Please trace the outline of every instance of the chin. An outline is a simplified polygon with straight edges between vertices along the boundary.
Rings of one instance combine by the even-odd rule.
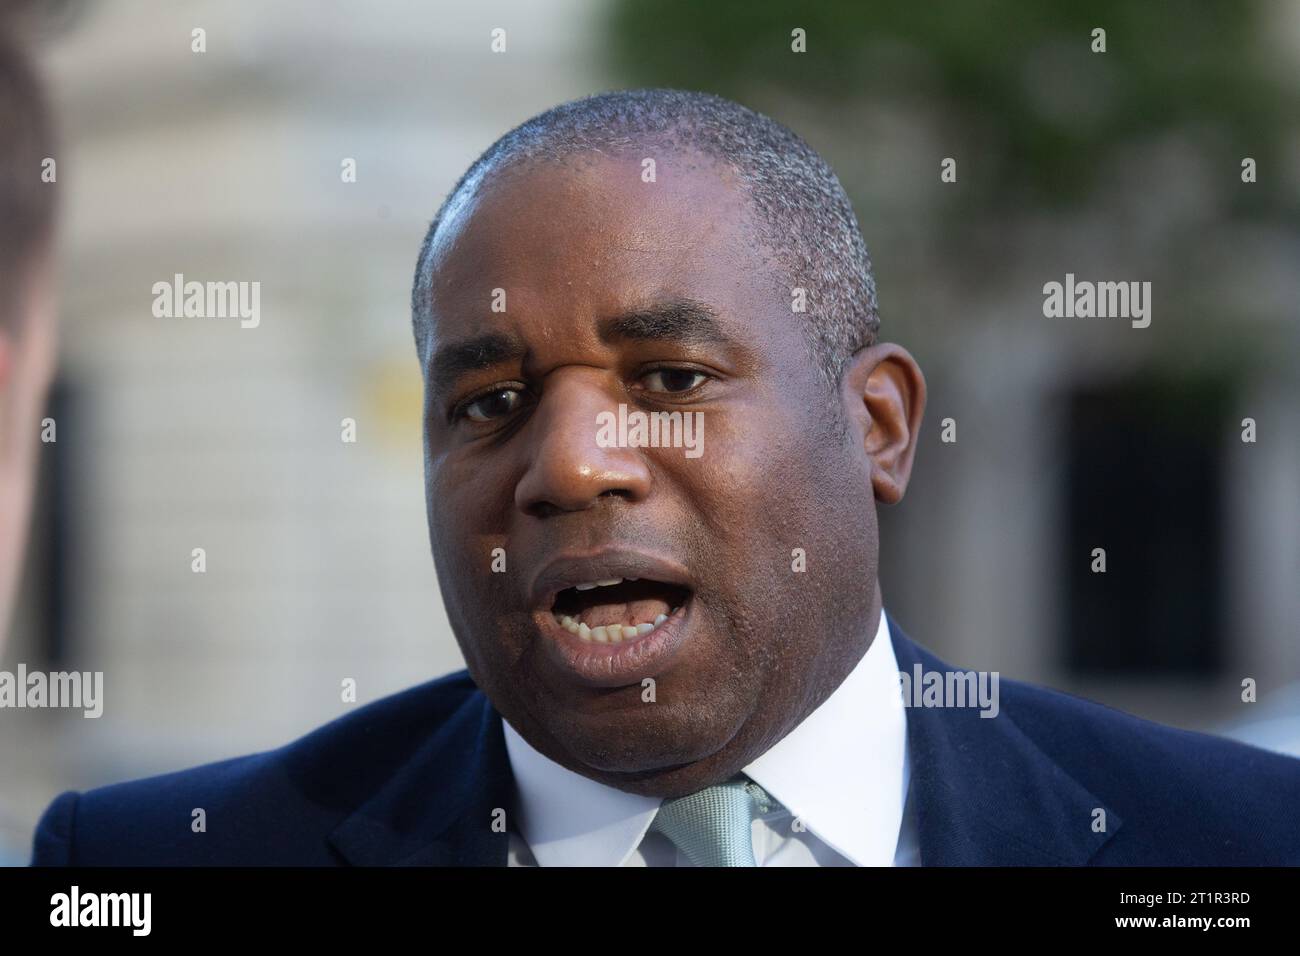
[[[594,771],[590,774],[593,778],[622,790],[647,796],[671,798],[689,794],[732,777],[748,762],[732,755],[729,749],[724,749],[700,760],[683,764],[663,766],[650,770],[623,773],[612,771],[604,772]]]
[[[582,765],[584,773],[615,786],[637,792],[658,792],[641,789],[640,785],[681,776],[693,776],[691,768],[717,762],[734,738],[743,720],[727,720],[716,715],[704,720],[704,709],[684,706],[672,709],[656,704],[640,703],[639,698],[636,707],[587,716],[574,715],[551,733],[556,739],[565,741],[571,757]]]

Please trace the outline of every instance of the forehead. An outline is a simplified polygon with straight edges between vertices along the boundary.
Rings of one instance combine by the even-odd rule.
[[[685,298],[711,305],[724,321],[739,322],[779,306],[770,254],[757,239],[753,209],[733,170],[696,153],[656,151],[648,148],[616,155],[584,154],[563,162],[537,161],[496,170],[449,208],[429,253],[432,339],[456,338],[523,313],[533,318],[614,313],[654,297]],[[506,314],[490,309],[497,289],[506,291]]]

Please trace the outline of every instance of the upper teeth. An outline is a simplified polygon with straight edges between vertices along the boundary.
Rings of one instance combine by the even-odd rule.
[[[612,578],[591,582],[581,583],[574,586],[578,590],[589,590],[598,587],[604,587],[617,585],[622,583],[626,579],[620,578]],[[633,581],[638,580],[635,578],[627,578],[626,580]]]

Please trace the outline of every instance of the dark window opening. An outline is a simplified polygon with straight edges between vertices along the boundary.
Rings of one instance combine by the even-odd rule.
[[[1066,666],[1079,675],[1210,677],[1219,671],[1222,660],[1223,602],[1221,555],[1222,484],[1221,443],[1231,406],[1229,390],[1222,381],[1164,380],[1147,376],[1118,385],[1076,392],[1068,400],[1065,572]],[[1093,572],[1093,549],[1105,548],[1106,573]]]

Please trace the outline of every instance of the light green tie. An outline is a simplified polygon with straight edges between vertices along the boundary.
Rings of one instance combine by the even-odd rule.
[[[752,841],[752,820],[780,806],[758,785],[741,774],[721,784],[715,785],[685,796],[664,801],[657,813],[649,831],[664,834],[696,867],[731,866],[756,867]]]

